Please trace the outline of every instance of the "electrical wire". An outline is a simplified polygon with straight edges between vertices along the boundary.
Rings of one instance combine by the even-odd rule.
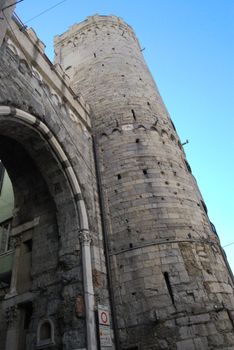
[[[26,24],[37,18],[46,13],[50,11],[61,4],[67,1],[68,0],[63,0],[59,2],[52,6],[48,8],[36,15],[32,17],[26,21],[24,23]]]
[[[234,244],[234,242],[232,242],[228,244],[222,247],[224,248]]]

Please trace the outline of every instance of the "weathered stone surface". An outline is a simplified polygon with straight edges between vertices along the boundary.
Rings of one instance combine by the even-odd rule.
[[[211,227],[204,203],[192,174],[176,131],[146,65],[137,40],[131,28],[120,19],[113,16],[96,16],[88,18],[85,22],[73,26],[65,33],[55,38],[55,61],[63,66],[70,77],[72,87],[77,94],[81,93],[92,108],[91,122],[97,141],[98,165],[100,170],[105,209],[112,276],[112,284],[121,344],[123,348],[137,347],[141,349],[207,349],[212,347],[211,340],[213,333],[223,338],[223,333],[228,334],[232,325],[230,319],[223,319],[223,313],[228,314],[222,303],[231,311],[233,307],[233,285],[225,265],[217,237]],[[174,326],[168,328],[164,325],[170,320],[174,320]],[[147,338],[143,332],[147,326]]]
[[[17,39],[9,29],[0,48],[0,158],[10,173],[15,195],[15,207],[9,245],[15,256],[10,284],[0,285],[0,348],[6,350],[23,350],[27,341],[27,350],[40,346],[40,325],[46,322],[52,326],[51,346],[56,350],[96,349],[96,345],[90,345],[90,316],[98,305],[113,306],[116,315],[111,315],[111,329],[117,320],[117,333],[121,349],[157,350],[161,349],[180,350],[233,349],[234,306],[232,277],[228,271],[218,238],[209,220],[206,208],[188,164],[177,133],[146,65],[139,44],[131,27],[115,16],[94,16],[71,28],[65,33],[55,38],[56,65],[52,65],[43,54],[44,47],[32,29],[25,32],[19,31],[16,22],[12,20]],[[44,135],[39,128],[41,124],[48,132]],[[17,111],[21,113],[22,120],[16,119]],[[23,319],[26,323],[26,331],[22,330]],[[56,148],[51,149],[52,139]],[[102,236],[105,225],[106,237]],[[95,335],[96,329],[94,324],[92,330]],[[109,299],[109,290],[113,298]]]

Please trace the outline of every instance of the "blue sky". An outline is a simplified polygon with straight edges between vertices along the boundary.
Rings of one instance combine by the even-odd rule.
[[[146,61],[149,66],[180,137],[183,143],[187,138],[190,142],[185,147],[188,161],[197,180],[207,206],[210,219],[215,225],[223,246],[234,241],[233,223],[234,211],[234,66],[234,26],[233,22],[234,14],[234,0],[228,0],[105,0],[66,0],[56,7],[40,16],[28,22],[28,26],[32,26],[47,47],[47,54],[53,61],[53,36],[60,34],[68,29],[72,24],[82,21],[87,17],[96,13],[103,14],[113,14],[121,17],[133,27],[141,43]],[[24,22],[57,4],[60,0],[43,0],[39,1],[25,0],[18,4],[16,12]],[[231,266],[234,272],[234,243],[225,249]]]

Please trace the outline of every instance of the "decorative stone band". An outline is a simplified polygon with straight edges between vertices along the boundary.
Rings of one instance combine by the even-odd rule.
[[[152,246],[159,245],[163,244],[163,245],[175,243],[202,243],[203,245],[208,244],[214,247],[217,246],[220,248],[221,248],[219,243],[216,238],[215,240],[207,239],[173,239],[169,240],[159,240],[152,242],[148,242],[140,245],[134,246],[130,248],[125,249],[114,252],[110,252],[109,255],[109,256],[113,256],[125,253],[129,251],[140,249]]]
[[[35,128],[44,138],[46,142],[48,142],[51,147],[53,152],[59,161],[67,177],[72,188],[74,199],[77,203],[80,216],[80,226],[84,229],[88,229],[88,223],[87,214],[85,206],[78,181],[72,166],[68,158],[54,135],[47,126],[47,125],[34,116],[24,111],[14,107],[4,106],[0,106],[0,118],[8,116],[17,120],[17,121]]]

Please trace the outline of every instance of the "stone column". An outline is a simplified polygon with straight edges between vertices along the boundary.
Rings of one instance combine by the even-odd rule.
[[[19,333],[18,335],[19,329],[19,324],[20,316],[19,311],[16,304],[12,306],[8,307],[5,312],[6,312],[6,319],[8,326],[5,350],[17,350],[18,346],[18,339]]]
[[[79,233],[79,238],[81,243],[82,251],[82,255],[83,277],[84,295],[85,301],[86,323],[87,339],[87,346],[88,350],[97,350],[96,331],[96,327],[94,309],[94,292],[92,278],[92,273],[91,256],[90,251],[91,235],[88,229],[82,229]]]

